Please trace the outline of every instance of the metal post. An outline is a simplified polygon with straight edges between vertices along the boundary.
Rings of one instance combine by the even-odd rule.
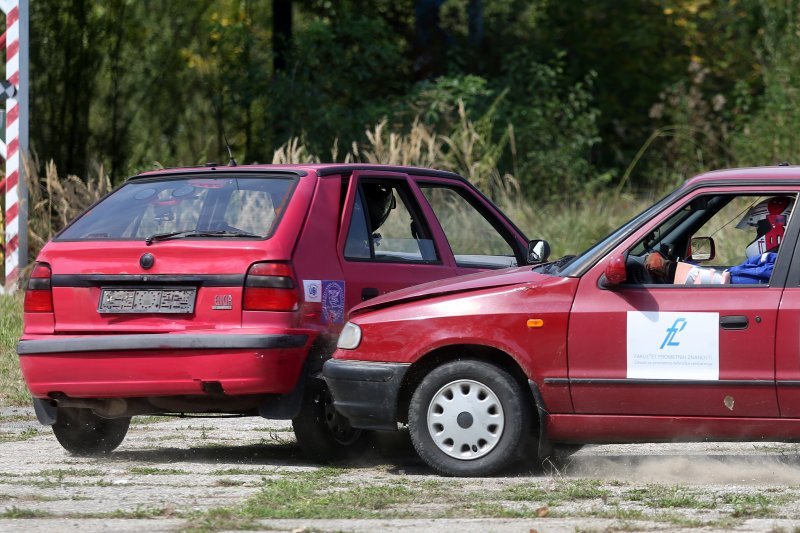
[[[6,162],[5,185],[5,291],[11,293],[17,289],[22,269],[27,263],[28,241],[27,237],[28,207],[27,188],[24,177],[24,167],[20,160],[28,154],[28,109],[29,81],[29,0],[0,0],[0,8],[6,13],[6,31],[4,35],[6,48],[6,78],[13,87],[6,102],[5,158]]]

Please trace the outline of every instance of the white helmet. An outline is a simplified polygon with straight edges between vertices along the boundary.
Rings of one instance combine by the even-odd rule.
[[[784,235],[786,225],[794,203],[794,199],[787,196],[777,196],[758,203],[747,212],[737,225],[738,229],[756,228],[757,232],[756,238],[746,247],[746,254],[748,258],[756,257],[768,252],[776,251],[781,243]]]

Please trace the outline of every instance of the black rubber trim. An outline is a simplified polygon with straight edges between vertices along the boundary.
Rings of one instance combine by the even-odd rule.
[[[542,396],[537,384],[532,380],[528,380],[528,385],[535,402],[539,420],[539,433],[537,455],[541,460],[554,454],[554,447],[547,434],[547,424],[549,415]]]
[[[187,350],[220,350],[296,348],[304,346],[307,340],[307,335],[206,334],[132,334],[130,335],[108,335],[97,337],[75,337],[60,339],[22,340],[17,345],[17,352],[20,356],[53,353],[69,353],[103,351]]]
[[[33,407],[38,420],[42,425],[51,426],[56,422],[57,416],[57,409],[52,400],[47,399],[33,398]]]
[[[397,363],[373,363],[330,359],[323,364],[323,375],[332,395],[336,409],[350,420],[352,427],[364,429],[397,430],[397,410],[398,398],[403,379],[410,365]]]
[[[277,169],[230,167],[223,165],[218,165],[209,167],[199,167],[192,169],[177,171],[168,168],[160,170],[156,173],[149,173],[145,175],[137,175],[126,178],[125,182],[138,181],[148,181],[161,180],[184,176],[191,176],[215,174],[256,174],[263,177],[276,176],[293,176],[302,177],[308,175],[308,172],[304,170],[284,169]]]
[[[249,275],[246,280],[245,287],[262,288],[293,289],[295,286],[294,281],[289,277],[284,276],[256,275]]]
[[[31,278],[28,282],[27,290],[51,290],[51,278]]]
[[[55,287],[95,287],[113,285],[141,285],[154,286],[171,284],[210,287],[243,287],[245,278],[245,274],[221,275],[155,275],[151,274],[121,275],[89,274],[75,275],[60,274],[51,276],[51,285]]]
[[[751,386],[755,387],[774,386],[775,382],[771,380],[690,380],[668,379],[639,379],[579,378],[575,379],[563,378],[545,378],[543,383],[555,385],[563,384],[576,385],[683,385],[702,385],[725,386]]]
[[[453,179],[463,182],[470,183],[465,178],[453,172],[440,170],[414,167],[375,165],[343,165],[339,166],[334,166],[317,170],[317,176],[325,176],[341,174],[350,174],[355,171],[380,172],[393,172],[423,176],[438,177]]]

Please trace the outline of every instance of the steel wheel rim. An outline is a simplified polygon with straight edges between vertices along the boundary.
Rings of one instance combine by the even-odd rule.
[[[427,416],[427,427],[433,441],[439,450],[451,457],[461,460],[473,460],[483,457],[496,447],[503,433],[505,420],[502,406],[498,397],[489,387],[477,381],[464,379],[450,382],[439,389],[430,401]]]
[[[334,439],[338,444],[346,446],[351,445],[357,441],[361,434],[361,430],[353,428],[350,424],[348,419],[340,414],[334,407],[333,400],[328,392],[323,390],[321,399],[323,406],[323,414],[326,424]]]

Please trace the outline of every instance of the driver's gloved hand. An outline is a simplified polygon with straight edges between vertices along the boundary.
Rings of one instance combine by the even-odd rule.
[[[671,283],[674,278],[676,263],[664,257],[661,253],[655,251],[648,254],[645,259],[645,269],[656,279],[663,282],[667,282]]]

